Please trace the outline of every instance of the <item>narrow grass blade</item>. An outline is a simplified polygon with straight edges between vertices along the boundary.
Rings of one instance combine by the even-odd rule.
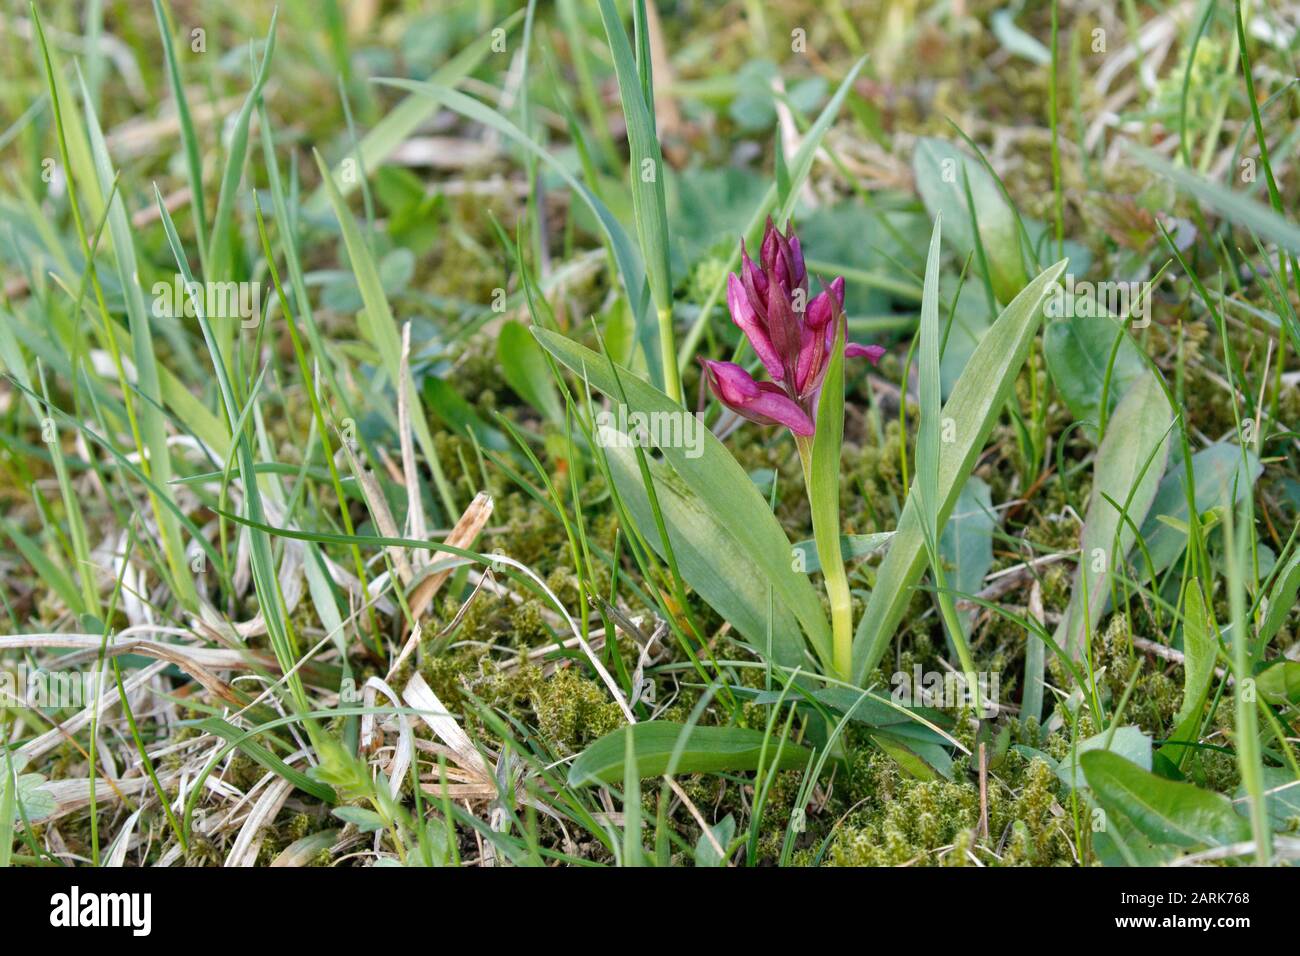
[[[1295,254],[1300,254],[1300,226],[1280,215],[1268,207],[1245,195],[1236,192],[1170,163],[1156,154],[1133,144],[1124,146],[1139,162],[1170,180],[1176,185],[1235,224]]]
[[[384,369],[395,390],[405,388],[413,390],[400,374],[401,358],[401,341],[397,324],[386,295],[371,251],[344,200],[335,188],[322,158],[317,152],[315,158],[340,228],[363,302],[363,329],[380,354]],[[438,456],[425,416],[418,414],[412,417],[412,428],[421,450],[434,474],[434,481],[449,521],[459,514],[451,489],[442,473]],[[418,402],[412,394],[412,406],[419,408]]]
[[[208,243],[212,240],[208,228],[199,142],[190,111],[173,42],[171,26],[161,0],[152,0],[163,49],[169,84],[177,115],[185,157],[187,175],[191,194],[190,204],[195,223],[196,240],[201,251],[201,265],[204,276],[209,274],[206,264]]]
[[[232,237],[229,233],[233,221],[235,201],[243,175],[248,143],[250,125],[255,107],[262,94],[274,54],[278,8],[273,10],[261,61],[252,86],[234,120],[210,235],[208,242],[207,265],[209,270],[204,277],[210,281],[223,281],[230,278]],[[223,338],[223,346],[230,344]]]
[[[438,103],[422,95],[412,95],[404,99],[361,139],[358,152],[360,162],[367,170],[377,170],[394,151],[413,134],[437,109]],[[520,8],[501,21],[435,71],[427,82],[437,86],[451,88],[457,86],[491,54],[499,30],[509,33],[525,15],[525,9]],[[329,171],[328,180],[339,194],[345,197],[358,187],[358,177],[345,175],[346,158]],[[305,211],[312,216],[322,215],[329,207],[327,191],[323,182],[305,204]]]
[[[652,329],[649,312],[649,293],[643,265],[632,242],[621,224],[604,203],[572,175],[564,164],[499,113],[475,99],[446,87],[402,80],[381,81],[431,99],[506,136],[533,153],[553,170],[589,208],[604,231],[620,275],[629,306],[635,316],[647,364],[653,375],[658,375],[659,354],[652,348],[646,348],[647,329]]]
[[[649,288],[660,318],[658,331],[663,359],[664,390],[672,399],[680,401],[681,395],[672,328],[672,291],[662,151],[655,130],[653,95],[649,77],[649,56],[636,60],[620,15],[611,0],[599,0],[600,11],[606,32],[618,82],[626,123],[630,160],[630,172],[634,217]],[[638,11],[638,21],[644,26],[644,0],[633,0],[634,10]]]
[[[111,188],[116,176],[91,98],[83,83],[82,92],[93,159],[101,190],[112,193],[108,202],[107,217],[117,274],[124,298],[131,337],[131,351],[136,373],[136,387],[147,400],[139,405],[137,413],[142,440],[149,454],[140,464],[167,496],[171,494],[172,469],[162,405],[162,398],[153,332],[140,280],[133,233],[120,194]],[[152,499],[152,492],[150,497],[174,591],[184,607],[190,610],[197,608],[197,593],[185,556],[185,550],[177,522],[168,510]]]

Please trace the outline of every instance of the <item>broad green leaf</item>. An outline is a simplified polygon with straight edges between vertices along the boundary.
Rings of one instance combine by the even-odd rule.
[[[1256,686],[1265,700],[1276,705],[1293,704],[1300,702],[1300,662],[1284,659],[1280,659],[1256,675]]]
[[[1191,784],[1167,780],[1141,768],[1117,754],[1103,751],[1094,751],[1083,755],[1080,761],[1089,786],[1108,816],[1122,816],[1155,844],[1170,844],[1185,848],[1227,845],[1248,840],[1250,836],[1250,825],[1233,810],[1232,803],[1226,797]]]
[[[1293,822],[1300,819],[1300,780],[1295,777],[1289,768],[1263,767],[1263,784],[1267,810],[1273,828],[1277,833],[1294,832]],[[1244,785],[1240,785],[1235,795],[1234,804],[1243,816],[1249,813],[1249,796]]]
[[[1281,629],[1286,619],[1295,606],[1298,591],[1300,591],[1300,549],[1294,550],[1286,563],[1276,575],[1267,597],[1268,607],[1264,622],[1259,631],[1258,638],[1260,646],[1266,646]]]
[[[817,653],[828,660],[831,642],[830,631],[819,597],[806,576],[793,570],[790,541],[756,487],[735,459],[707,428],[702,428],[699,449],[669,442],[659,447],[668,462],[720,524],[732,531],[741,549],[755,562],[772,588],[776,604],[784,604],[795,615]],[[617,382],[607,359],[553,331],[533,327],[534,336],[557,360],[616,402],[622,402],[621,387],[629,402],[628,413],[667,416],[667,421],[688,413],[657,389],[625,369],[617,368]]]
[[[917,349],[920,414],[915,452],[916,479],[912,490],[918,494],[919,511],[930,559],[936,573],[942,570],[938,563],[938,545],[943,523],[939,516],[942,500],[938,490],[939,475],[941,399],[940,395],[938,281],[942,220],[942,213],[936,213],[928,252],[919,325],[919,345]]]
[[[1152,738],[1133,724],[1116,728],[1113,734],[1105,731],[1079,742],[1073,750],[1064,757],[1056,767],[1057,777],[1068,786],[1078,786],[1084,784],[1084,775],[1074,759],[1095,750],[1105,750],[1123,757],[1144,770],[1150,770],[1152,766]]]
[[[976,349],[944,407],[944,416],[952,419],[955,441],[941,445],[938,474],[938,525],[942,530],[1012,390],[1042,316],[1042,300],[1069,263],[1063,259],[1040,274],[1006,307]],[[902,511],[891,547],[878,572],[875,585],[856,634],[854,648],[854,682],[860,684],[880,660],[911,599],[911,590],[921,574],[925,562],[924,539],[919,521],[915,482]]]
[[[1119,323],[1109,317],[1088,315],[1056,319],[1046,325],[1043,341],[1044,358],[1053,382],[1076,421],[1090,422],[1084,429],[1095,439],[1096,425],[1100,420],[1100,406],[1110,356],[1118,338],[1119,346],[1111,372],[1106,413],[1110,417],[1130,387],[1147,372],[1136,343]]]
[[[844,368],[845,324],[837,319],[832,349],[816,413],[816,427],[810,454],[810,470],[805,477],[819,562],[821,566],[832,611],[833,651],[830,672],[843,680],[851,675],[852,601],[840,546],[839,484],[844,420]]]
[[[910,724],[926,735],[925,739],[941,745],[951,745],[953,741],[940,732],[929,728],[919,721],[924,720],[943,726],[951,726],[952,720],[950,715],[939,709],[923,706],[904,706],[887,702],[881,695],[844,687],[828,687],[812,692],[817,701],[840,714],[848,715],[853,721],[879,728],[893,728],[898,724]]]
[[[57,802],[49,790],[44,787],[47,778],[38,773],[19,773],[21,762],[14,760],[15,775],[12,779],[17,785],[11,793],[8,783],[9,777],[4,761],[0,759],[0,809],[8,806],[10,814],[7,825],[11,826],[25,817],[30,823],[36,823],[52,815],[57,810]],[[0,820],[0,825],[5,825],[5,821]]]
[[[423,380],[421,391],[430,413],[456,434],[467,439],[471,437],[484,448],[500,452],[510,451],[514,446],[502,432],[485,421],[471,404],[458,393],[452,383],[444,379],[431,376]]]
[[[1240,502],[1250,491],[1263,469],[1257,457],[1247,450],[1244,462],[1240,446],[1225,442],[1218,442],[1194,454],[1191,460],[1195,490],[1195,506],[1200,514],[1212,508]],[[1149,509],[1145,522],[1141,524],[1141,535],[1157,573],[1173,565],[1186,549],[1187,533],[1162,518],[1173,520],[1184,528],[1189,519],[1187,503],[1185,467],[1179,466],[1170,469],[1161,482]],[[1233,499],[1234,484],[1237,495]]]
[[[1022,261],[1019,230],[1014,211],[1007,203],[995,180],[978,160],[967,156],[955,144],[940,138],[924,137],[917,140],[913,157],[913,170],[918,190],[930,216],[943,216],[945,238],[962,259],[974,252],[977,229],[988,260],[991,284],[999,300],[1008,303],[1029,281]],[[968,179],[977,222],[972,222],[965,189]]]
[[[688,726],[668,721],[649,721],[625,726],[592,743],[571,765],[567,780],[570,786],[581,786],[597,782],[611,783],[622,780],[629,736],[641,778],[658,776],[672,769],[675,774],[706,773],[755,770],[761,765],[789,769],[805,767],[811,754],[806,748],[768,736],[761,731],[734,727]]]
[[[1093,833],[1093,851],[1104,866],[1112,867],[1153,867],[1166,865],[1176,858],[1179,852],[1173,847],[1154,844],[1123,815],[1110,815],[1105,818],[1105,827]]]
[[[888,545],[893,536],[894,532],[881,532],[872,534],[850,535],[840,535],[841,554],[846,561],[864,558],[878,551]],[[820,562],[816,552],[816,541],[809,539],[794,545],[792,551],[795,562],[806,573],[820,572]]]
[[[712,842],[702,833],[695,846],[694,857],[696,866],[703,867],[719,867],[725,864],[725,860],[720,858]],[[710,828],[717,843],[725,849],[735,837],[736,823],[733,814],[728,813],[723,819]]]
[[[1125,558],[1135,539],[1132,528],[1142,523],[1155,496],[1167,460],[1173,412],[1157,379],[1149,372],[1126,393],[1108,425],[1093,465],[1093,483],[1081,541],[1081,557],[1074,579],[1070,603],[1054,636],[1058,646],[1077,657],[1086,639],[1087,629],[1096,627],[1109,595],[1113,571]],[[1125,507],[1129,523],[1122,520],[1116,504]]]
[[[676,562],[683,579],[759,653],[767,659],[768,609],[769,590],[764,572],[727,529],[675,471],[662,462],[649,461],[655,494]],[[622,434],[606,427],[601,436],[611,473],[620,496],[645,539],[664,558],[662,541],[636,459],[636,449],[616,438]],[[771,662],[792,668],[806,662],[798,622],[782,602],[773,601]]]
[[[941,359],[941,379],[943,398],[947,398],[964,368],[995,318],[990,313],[985,299],[967,288],[959,294],[959,281],[957,275],[947,274],[940,279],[941,298],[946,303],[954,303],[950,321],[947,312],[943,317],[946,339],[943,344]]]
[[[815,702],[856,723],[906,736],[910,739],[947,748],[955,745],[957,741],[940,728],[952,726],[953,718],[946,711],[927,706],[908,706],[890,701],[879,694],[846,687],[827,687],[810,693]],[[789,694],[782,689],[762,690],[733,686],[732,692],[750,702],[763,705],[773,705],[789,700]],[[796,699],[795,706],[810,707],[810,702]],[[901,675],[895,675],[896,682]]]
[[[1194,578],[1188,582],[1184,597],[1182,613],[1183,619],[1182,638],[1184,658],[1184,678],[1183,701],[1174,720],[1174,729],[1169,736],[1169,741],[1195,741],[1202,721],[1205,701],[1213,676],[1217,645],[1199,580]],[[1189,747],[1167,745],[1161,749],[1175,764],[1182,765],[1191,751]]]
[[[343,806],[332,808],[331,814],[343,821],[355,825],[361,833],[370,833],[383,829],[385,825],[382,817],[376,812],[366,808],[355,806]]]
[[[981,590],[984,578],[993,564],[993,533],[995,522],[989,485],[976,475],[972,475],[965,484],[940,538],[939,550],[944,561],[954,569],[948,579],[949,587],[960,594],[974,594]],[[960,614],[965,629],[969,634],[970,625],[976,612],[972,610]]]
[[[1051,52],[1036,37],[1019,27],[1015,22],[1015,17],[1019,12],[1019,6],[1001,8],[993,12],[990,18],[990,25],[994,34],[1004,49],[1013,54],[1041,66],[1050,65],[1052,57]]]
[[[563,421],[564,414],[545,355],[524,324],[513,320],[502,324],[497,341],[497,356],[505,379],[511,389],[551,422],[558,423]]]
[[[952,759],[944,743],[934,732],[923,726],[915,723],[901,723],[884,728],[875,728],[867,733],[871,741],[895,759],[909,775],[921,780],[952,779]]]

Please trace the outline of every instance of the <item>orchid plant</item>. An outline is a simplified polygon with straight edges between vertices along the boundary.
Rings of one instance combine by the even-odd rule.
[[[741,364],[700,358],[709,387],[722,404],[744,418],[763,425],[782,425],[791,430],[799,453],[812,512],[817,549],[832,611],[833,669],[843,680],[850,677],[852,640],[851,599],[840,543],[838,520],[838,475],[814,476],[820,396],[834,365],[834,410],[827,408],[834,434],[823,436],[822,443],[836,446],[826,460],[837,463],[842,427],[842,366],[836,359],[862,357],[875,364],[886,351],[880,346],[844,342],[844,278],[837,277],[810,300],[808,272],[799,240],[788,223],[784,234],[768,218],[757,265],[742,244],[741,270],[728,276],[727,295],[731,319],[740,328],[771,380],[757,381]]]

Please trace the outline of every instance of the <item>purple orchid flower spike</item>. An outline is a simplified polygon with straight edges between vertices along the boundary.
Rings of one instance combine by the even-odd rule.
[[[746,419],[765,425],[781,424],[803,439],[813,435],[817,401],[834,344],[838,322],[843,319],[844,279],[839,276],[810,301],[808,276],[800,242],[789,226],[783,235],[768,218],[760,250],[760,262],[756,265],[742,244],[741,273],[728,276],[728,306],[734,323],[742,330],[772,381],[756,381],[745,369],[733,363],[701,359],[710,388],[719,401]],[[881,346],[846,343],[845,358],[865,357],[875,365],[885,351]]]

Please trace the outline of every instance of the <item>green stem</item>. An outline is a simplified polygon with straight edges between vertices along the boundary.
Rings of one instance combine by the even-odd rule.
[[[968,692],[974,695],[978,694],[979,686],[972,653],[955,606],[953,595],[949,589],[941,561],[936,553],[933,567],[937,596],[941,617],[952,639],[967,684]],[[974,697],[977,707],[983,709],[983,702]]]
[[[832,638],[832,668],[835,677],[847,681],[851,680],[852,666],[852,599],[841,548],[837,509],[830,521],[819,520],[819,503],[813,500],[812,470],[812,437],[795,435],[795,441],[799,452],[814,525],[814,535],[820,564],[831,610]]]
[[[671,304],[658,309],[659,333],[665,389],[668,396],[676,402],[681,403],[682,397],[680,375],[675,348],[672,308]]]

